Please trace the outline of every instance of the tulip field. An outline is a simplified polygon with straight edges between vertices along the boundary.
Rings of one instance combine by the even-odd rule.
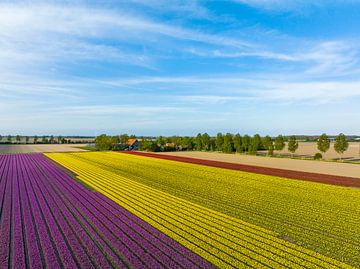
[[[103,194],[130,212],[216,266],[222,268],[260,267],[283,268],[347,268],[360,266],[360,236],[360,229],[357,223],[360,216],[360,190],[354,189],[243,172],[118,153],[96,153],[45,154],[50,158],[77,174],[77,178],[98,192]]]
[[[56,165],[40,154],[21,154],[17,155],[0,155],[0,199],[1,204],[0,233],[0,268],[213,268],[211,264],[161,232],[104,196],[88,189],[76,181]]]
[[[0,268],[355,268],[360,267],[360,189],[329,185],[174,161],[114,152],[77,152],[73,153],[24,154],[0,155]]]

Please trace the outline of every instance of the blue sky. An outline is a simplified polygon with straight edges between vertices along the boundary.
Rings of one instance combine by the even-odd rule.
[[[309,1],[301,0],[240,0],[218,1],[128,0],[119,1],[1,1],[0,7],[0,134],[26,134],[97,135],[101,133],[116,134],[125,132],[140,135],[191,135],[200,132],[230,132],[270,134],[305,134],[336,133],[360,134],[360,58],[360,2],[348,0]]]

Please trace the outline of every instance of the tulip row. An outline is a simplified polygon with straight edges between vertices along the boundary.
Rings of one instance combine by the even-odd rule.
[[[322,254],[358,267],[360,266],[360,228],[358,224],[360,220],[360,192],[356,189],[328,185],[257,174],[158,159],[124,154],[108,153],[95,153],[99,155],[77,154],[78,159],[90,161],[95,165],[102,167],[136,181],[223,213],[274,231],[287,240],[314,250]]]
[[[233,267],[237,268],[246,266],[259,268],[264,267],[273,267],[310,268],[329,267],[350,268],[350,266],[307,249],[285,241],[280,238],[278,234],[213,210],[197,205],[188,201],[139,183],[133,178],[137,176],[135,172],[132,179],[122,176],[123,171],[117,168],[117,164],[124,161],[120,155],[115,153],[82,153],[80,154],[49,154],[48,156],[59,163],[77,174],[79,179],[96,190],[104,194],[131,212],[196,253],[202,256],[218,267]],[[153,170],[146,169],[151,174]],[[138,169],[144,168],[138,165]],[[177,180],[177,174],[173,180]]]
[[[17,155],[0,155],[0,200],[1,204],[0,225],[0,268],[40,268],[44,267],[53,268],[191,268],[213,268],[213,265],[145,222],[106,197],[87,188],[72,178],[63,170],[41,154],[21,154]]]

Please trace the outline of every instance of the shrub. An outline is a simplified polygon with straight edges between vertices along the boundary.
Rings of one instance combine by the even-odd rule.
[[[322,158],[322,154],[320,153],[316,153],[314,156],[314,160],[321,160]]]

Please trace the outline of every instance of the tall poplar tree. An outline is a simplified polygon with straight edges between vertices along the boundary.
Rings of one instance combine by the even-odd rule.
[[[295,136],[291,136],[288,142],[288,149],[290,153],[291,151],[291,157],[293,157],[293,155],[296,151],[298,149],[298,145],[299,146]]]
[[[240,134],[238,133],[234,136],[233,140],[234,144],[234,147],[237,153],[241,152],[243,151],[242,144],[242,138]]]
[[[348,149],[349,145],[348,140],[347,142],[346,136],[342,133],[340,133],[337,137],[334,146],[334,148],[337,153],[340,154],[340,160],[342,160],[342,154]]]
[[[324,134],[326,133],[322,134],[319,138],[317,142],[317,147],[320,152],[325,153],[329,150],[330,146],[330,140],[326,134]]]

